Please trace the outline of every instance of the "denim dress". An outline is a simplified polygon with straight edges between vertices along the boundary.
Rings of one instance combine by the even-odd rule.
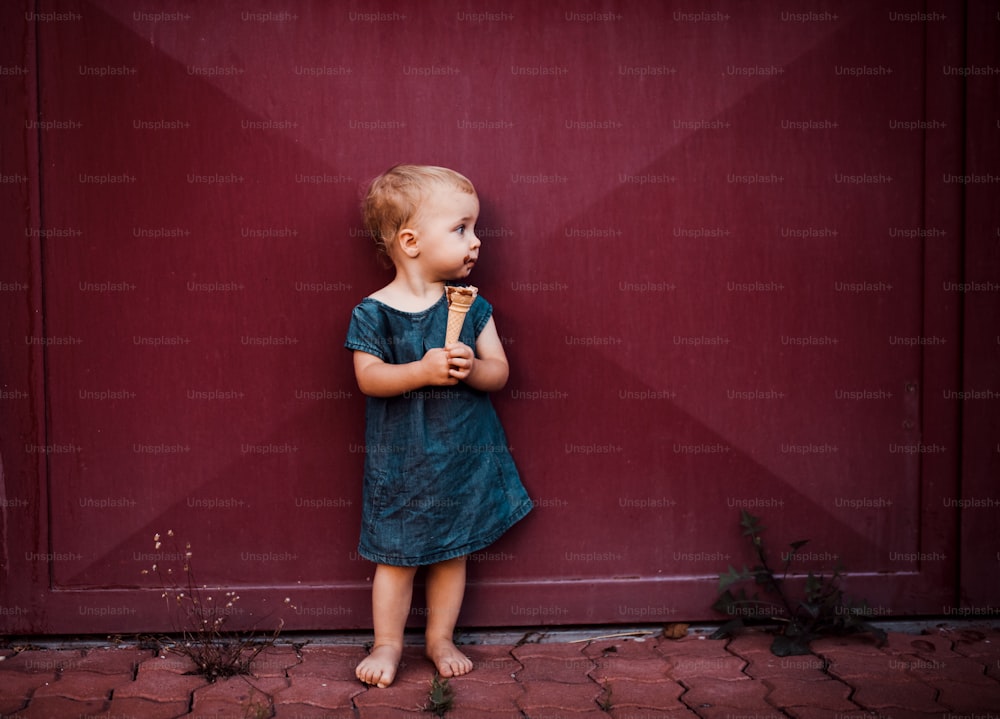
[[[362,523],[358,554],[376,563],[398,566],[422,566],[472,553],[493,543],[533,507],[509,452],[507,439],[488,395],[461,382],[451,386],[428,386],[389,398],[367,397]],[[419,313],[404,312],[367,297],[353,311],[345,347],[374,355],[387,363],[400,364],[420,360],[429,349],[443,346],[447,319],[447,300],[444,295],[435,305]],[[475,349],[475,340],[491,318],[492,306],[480,296],[476,298],[463,326],[460,341]]]

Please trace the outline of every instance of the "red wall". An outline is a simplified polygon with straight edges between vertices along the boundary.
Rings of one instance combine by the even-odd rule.
[[[494,398],[537,511],[472,564],[464,624],[498,625],[710,619],[718,572],[749,559],[737,526],[740,508],[762,515],[777,546],[811,537],[805,569],[830,569],[835,557],[852,573],[849,589],[882,615],[951,614],[996,606],[997,541],[979,501],[997,495],[997,403],[968,393],[995,386],[997,291],[967,284],[998,279],[996,189],[968,173],[997,173],[997,77],[973,69],[997,66],[997,20],[984,2],[961,11],[932,4],[914,11],[859,2],[826,13],[778,1],[693,12],[683,3],[425,3],[148,4],[140,11],[111,0],[4,9],[1,298],[7,344],[2,372],[3,626],[11,632],[131,631],[164,625],[158,592],[140,570],[159,558],[151,537],[170,528],[192,544],[201,581],[240,588],[252,608],[292,595],[300,609],[285,617],[292,628],[368,627],[371,565],[356,556],[364,409],[342,344],[352,306],[388,280],[360,227],[357,202],[367,179],[400,160],[448,165],[468,174],[481,193],[483,252],[472,279],[491,302],[512,363],[511,382]]]

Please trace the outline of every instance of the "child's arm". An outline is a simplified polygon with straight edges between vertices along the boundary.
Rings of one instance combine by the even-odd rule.
[[[485,392],[497,391],[503,388],[507,381],[509,373],[509,365],[492,316],[477,338],[475,354],[466,344],[456,343],[446,347],[451,358],[459,361],[452,366],[451,375],[478,390]]]
[[[358,385],[363,394],[375,397],[392,397],[427,386],[445,386],[464,381],[473,388],[486,392],[501,390],[508,379],[509,365],[492,316],[477,339],[475,353],[464,343],[455,343],[445,348],[431,348],[421,360],[403,364],[391,364],[374,355],[358,350],[354,351],[354,367]]]
[[[429,385],[456,385],[459,379],[453,375],[448,353],[443,348],[433,348],[427,352],[421,360],[402,364],[391,364],[374,355],[358,350],[353,352],[355,373],[359,388],[363,394],[375,397],[394,397]]]

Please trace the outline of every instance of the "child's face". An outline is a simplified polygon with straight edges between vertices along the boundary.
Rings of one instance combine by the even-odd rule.
[[[477,196],[451,187],[441,187],[434,190],[422,203],[414,222],[419,250],[418,259],[429,275],[442,280],[452,280],[463,279],[469,275],[477,259],[481,242],[475,233],[475,224],[478,218],[479,204]]]

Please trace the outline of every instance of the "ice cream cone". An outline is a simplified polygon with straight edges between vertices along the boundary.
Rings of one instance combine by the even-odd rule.
[[[448,303],[448,314],[445,346],[458,341],[466,316],[478,293],[478,289],[473,286],[458,287],[454,286],[445,286]]]

